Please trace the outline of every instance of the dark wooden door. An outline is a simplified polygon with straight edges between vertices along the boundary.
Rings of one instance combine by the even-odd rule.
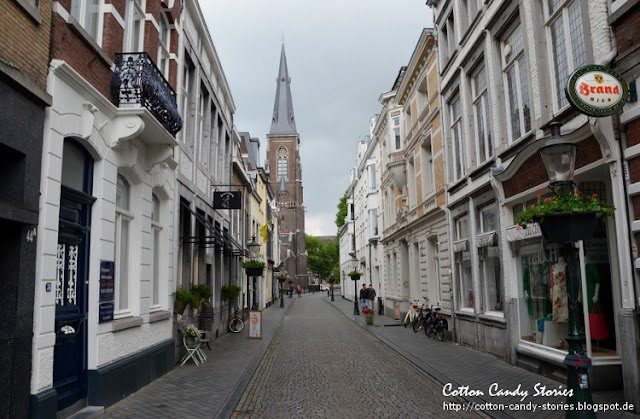
[[[91,206],[95,198],[62,185],[57,254],[56,281],[55,288],[56,318],[55,325],[56,341],[54,349],[54,369],[53,373],[54,387],[58,394],[58,409],[62,409],[85,397],[87,393],[87,329],[89,233],[91,214]]]

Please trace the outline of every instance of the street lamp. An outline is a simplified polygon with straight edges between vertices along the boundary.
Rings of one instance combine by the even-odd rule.
[[[595,417],[595,413],[590,410],[577,411],[578,403],[592,403],[592,396],[588,378],[588,369],[592,367],[591,359],[583,352],[583,344],[585,337],[580,331],[578,296],[579,289],[574,244],[570,241],[563,241],[563,253],[567,262],[566,276],[569,322],[567,341],[569,345],[568,353],[563,362],[568,367],[567,386],[568,390],[567,403],[572,405],[572,410],[567,410],[566,417]],[[541,156],[550,180],[550,186],[552,190],[557,186],[569,189],[573,186],[573,174],[575,167],[577,145],[563,140],[560,134],[559,123],[554,121],[550,124],[551,136],[544,146],[539,149]]]
[[[247,244],[249,251],[251,260],[257,260],[258,254],[260,248],[260,244],[256,240],[255,236],[252,237],[252,241]],[[252,309],[255,310],[258,308],[257,303],[257,280],[255,275],[252,275],[253,281],[253,290],[252,295],[253,293]]]

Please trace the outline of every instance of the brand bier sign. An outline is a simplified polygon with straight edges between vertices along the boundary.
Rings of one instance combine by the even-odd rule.
[[[588,65],[577,70],[569,77],[565,92],[570,104],[586,115],[597,117],[601,117],[610,115],[616,112],[626,103],[628,95],[628,87],[623,78],[610,68],[598,65]]]

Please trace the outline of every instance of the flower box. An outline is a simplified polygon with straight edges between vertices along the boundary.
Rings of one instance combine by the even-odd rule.
[[[245,269],[247,276],[254,277],[261,276],[264,268],[255,267],[251,267],[249,268],[245,268]]]
[[[601,211],[587,211],[585,212],[574,212],[547,214],[534,216],[534,221],[539,223],[542,234],[546,241],[553,242],[573,242],[581,240],[587,240],[592,239],[596,229],[598,221],[601,215]]]

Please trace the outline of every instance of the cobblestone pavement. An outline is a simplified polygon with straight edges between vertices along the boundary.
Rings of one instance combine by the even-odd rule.
[[[365,417],[390,418],[430,417],[443,415],[443,404],[452,402],[467,403],[455,398],[442,396],[442,385],[343,314],[329,305],[322,298],[305,298],[294,301],[236,408],[233,417],[257,419],[264,418],[358,418]],[[479,417],[473,412],[452,412],[457,417]]]

